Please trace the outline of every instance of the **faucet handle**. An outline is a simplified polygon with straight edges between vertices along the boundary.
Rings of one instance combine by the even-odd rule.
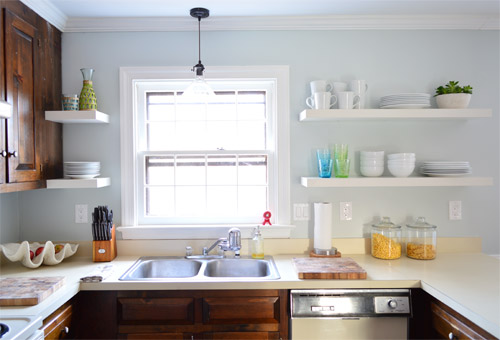
[[[186,246],[186,256],[192,256],[193,253],[192,248],[191,246]]]

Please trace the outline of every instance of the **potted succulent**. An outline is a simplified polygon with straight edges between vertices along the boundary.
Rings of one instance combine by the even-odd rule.
[[[436,93],[435,95],[437,104],[439,108],[467,108],[469,104],[471,97],[473,88],[469,85],[462,87],[458,85],[459,81],[450,81],[444,86],[440,86],[436,89]]]

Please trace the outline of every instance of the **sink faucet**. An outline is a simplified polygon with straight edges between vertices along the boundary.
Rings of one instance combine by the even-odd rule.
[[[217,246],[217,244],[222,251],[235,251],[235,257],[240,257],[241,241],[241,231],[237,228],[230,228],[227,238],[220,238],[213,244],[209,248],[205,247],[203,249],[203,256],[207,256],[211,250]]]

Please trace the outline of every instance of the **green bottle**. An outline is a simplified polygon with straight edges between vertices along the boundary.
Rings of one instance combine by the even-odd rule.
[[[88,68],[83,68],[79,70],[81,70],[83,77],[83,87],[80,94],[79,105],[79,110],[97,110],[97,101],[95,93],[93,87],[92,82],[92,78],[94,69]]]

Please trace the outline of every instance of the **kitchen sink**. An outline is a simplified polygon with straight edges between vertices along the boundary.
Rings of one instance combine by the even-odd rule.
[[[263,259],[252,259],[247,257],[235,258],[210,259],[208,258],[186,259],[182,257],[141,257],[118,279],[124,281],[181,281],[190,280],[209,281],[226,280],[235,281],[258,280],[274,280],[280,278],[279,274],[273,259],[271,256],[267,256]]]
[[[212,260],[207,263],[203,274],[208,277],[268,277],[273,275],[273,269],[270,261],[265,260],[243,259],[222,259],[218,260]]]

